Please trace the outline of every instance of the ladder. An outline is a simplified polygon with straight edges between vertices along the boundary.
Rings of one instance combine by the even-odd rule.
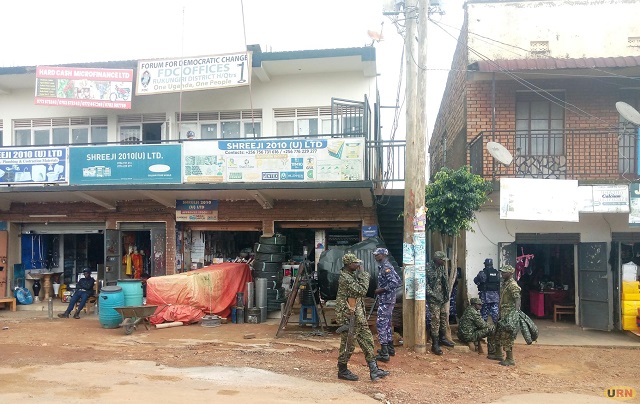
[[[311,283],[309,276],[309,262],[306,258],[305,261],[299,266],[291,292],[287,300],[284,310],[282,314],[281,321],[276,334],[276,338],[280,336],[281,332],[285,329],[287,324],[289,323],[289,319],[296,299],[298,294],[299,287],[302,279],[306,280],[309,287]],[[328,327],[322,302],[316,299],[315,294],[312,290],[312,296],[316,310],[320,307],[320,312],[322,316],[322,320],[319,321],[322,333],[325,332],[324,326],[326,326]],[[325,325],[323,326],[323,320]]]

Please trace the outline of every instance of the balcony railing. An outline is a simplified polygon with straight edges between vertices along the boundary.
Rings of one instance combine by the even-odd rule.
[[[638,169],[637,130],[626,127],[595,129],[566,129],[562,131],[482,131],[468,144],[469,158],[472,173],[482,176],[486,179],[495,179],[501,177],[588,180],[634,180],[638,178]],[[487,142],[498,142],[513,155],[513,162],[506,167],[490,155],[486,148]]]

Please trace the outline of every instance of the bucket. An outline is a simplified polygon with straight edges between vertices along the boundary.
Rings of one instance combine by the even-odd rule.
[[[142,280],[138,279],[121,279],[117,281],[117,286],[121,287],[124,295],[124,306],[143,306],[143,297]]]
[[[103,328],[117,328],[123,320],[122,316],[113,307],[124,307],[124,294],[122,288],[119,286],[106,286],[101,289],[98,299],[100,308],[99,313],[99,319],[100,323]]]
[[[235,324],[236,322],[237,324],[237,310],[236,306],[233,306],[231,309],[231,322]]]

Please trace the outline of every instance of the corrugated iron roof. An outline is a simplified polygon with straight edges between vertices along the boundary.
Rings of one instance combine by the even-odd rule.
[[[580,58],[569,59],[547,58],[514,59],[510,60],[480,61],[470,64],[468,69],[481,72],[496,72],[504,70],[512,71],[535,70],[583,69],[602,68],[613,68],[636,67],[640,66],[640,56],[629,56],[627,57],[614,57]]]

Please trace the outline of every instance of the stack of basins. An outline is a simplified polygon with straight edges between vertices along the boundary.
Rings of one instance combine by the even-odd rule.
[[[287,258],[286,245],[286,236],[276,234],[270,237],[260,237],[259,243],[255,247],[256,252],[255,259],[253,263],[253,276],[256,281],[261,278],[267,280],[267,311],[271,312],[280,310],[280,304],[286,302],[284,290],[282,286],[283,271],[282,264]]]

